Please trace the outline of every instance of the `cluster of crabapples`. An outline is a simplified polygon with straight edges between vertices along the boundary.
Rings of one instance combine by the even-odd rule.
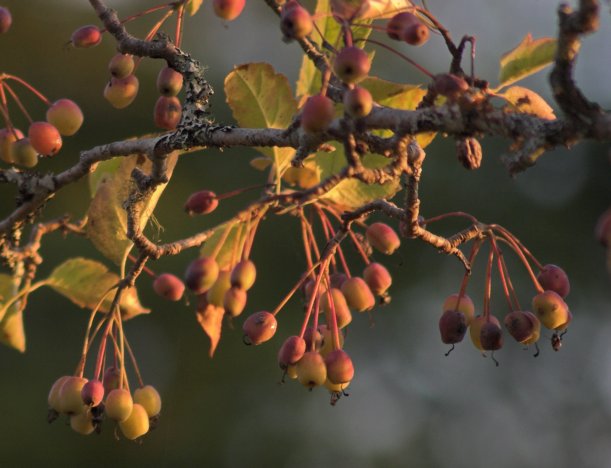
[[[60,150],[62,146],[62,136],[72,136],[79,130],[83,122],[83,115],[78,105],[70,99],[60,99],[52,103],[40,95],[48,106],[45,121],[30,121],[26,137],[20,129],[14,126],[8,112],[6,94],[9,94],[21,107],[21,102],[8,81],[12,80],[26,85],[29,89],[34,89],[20,79],[11,75],[0,75],[0,106],[7,126],[0,129],[0,159],[8,164],[27,168],[31,168],[37,165],[40,157],[48,157],[55,156]]]
[[[287,338],[278,353],[278,362],[284,374],[296,379],[305,386],[311,389],[317,386],[325,386],[332,394],[332,404],[338,399],[353,378],[354,368],[349,355],[343,349],[345,328],[352,322],[352,311],[368,312],[377,304],[376,295],[382,304],[388,301],[387,292],[392,282],[392,276],[382,264],[369,261],[365,252],[361,249],[363,258],[368,260],[361,276],[351,276],[346,267],[343,273],[336,268],[331,274],[330,269],[331,260],[309,269],[275,311],[260,311],[250,315],[243,323],[243,342],[249,345],[258,345],[268,341],[275,335],[278,326],[276,315],[297,290],[302,291],[305,299],[305,316],[301,333]],[[223,309],[223,314],[233,318],[239,316],[245,309],[248,290],[255,284],[256,270],[254,263],[247,258],[248,250],[244,249],[236,262],[221,270],[213,256],[201,257],[191,262],[186,270],[184,283],[177,277],[167,272],[156,277],[153,287],[157,294],[169,300],[180,300],[187,288],[198,296],[198,311],[209,307]],[[377,221],[366,228],[364,242],[381,253],[390,255],[400,246],[400,240],[396,232],[386,224]],[[192,195],[185,206],[189,213],[203,214],[212,211],[218,204],[213,192],[201,191]],[[324,314],[324,323],[318,318]]]
[[[564,299],[570,291],[570,285],[568,277],[562,268],[549,264],[542,267],[536,279],[539,291],[532,299],[532,310],[512,310],[503,317],[503,323],[507,331],[515,341],[524,345],[537,345],[541,332],[542,326],[552,332],[551,344],[554,350],[559,351],[561,344],[561,339],[572,319],[572,314]],[[503,332],[499,319],[488,311],[476,316],[474,303],[468,295],[462,291],[447,297],[443,304],[443,313],[439,321],[439,326],[442,342],[453,346],[463,340],[467,330],[474,346],[482,352],[489,351],[493,352],[503,347]]]
[[[135,440],[145,435],[157,422],[161,409],[161,399],[156,389],[150,385],[145,385],[138,388],[131,394],[128,388],[124,387],[120,369],[116,367],[108,367],[104,373],[102,381],[95,379],[90,380],[78,375],[62,376],[53,383],[48,396],[49,418],[50,423],[61,415],[66,415],[69,419],[71,428],[76,432],[87,436],[93,432],[100,433],[104,421],[108,420],[116,422],[120,431],[126,439]]]
[[[109,60],[108,67],[110,77],[103,91],[104,98],[116,109],[122,109],[128,107],[136,99],[140,86],[139,81],[135,73],[141,59],[135,59],[133,55],[117,53]],[[156,88],[160,95],[154,106],[153,117],[154,124],[159,128],[165,130],[172,130],[176,128],[182,115],[182,104],[177,96],[183,87],[183,76],[171,68],[165,67],[159,71],[156,82]],[[88,25],[79,28],[72,34],[71,43],[74,47],[81,48],[94,47],[102,41],[102,32],[96,25]]]

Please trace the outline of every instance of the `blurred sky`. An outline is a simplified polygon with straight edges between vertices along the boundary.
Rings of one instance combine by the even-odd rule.
[[[603,250],[594,241],[592,230],[597,217],[611,202],[608,144],[583,143],[571,151],[554,150],[526,173],[510,179],[500,161],[506,142],[484,138],[485,161],[481,169],[469,174],[456,163],[452,142],[438,137],[428,150],[421,190],[423,212],[427,217],[458,209],[508,227],[545,263],[561,264],[571,277],[572,291],[567,300],[575,318],[559,354],[549,347],[549,332],[542,340],[538,359],[509,340],[496,356],[502,365],[497,368],[465,341],[447,358],[436,327],[444,297],[458,289],[462,275],[460,264],[417,242],[405,242],[399,253],[387,258],[375,257],[393,272],[392,304],[375,311],[373,328],[366,316],[356,316],[345,343],[357,369],[347,397],[331,408],[325,391],[308,392],[292,381],[280,387],[275,355],[284,338],[298,331],[300,314],[298,300],[281,312],[278,335],[266,345],[245,349],[240,334],[241,320],[225,331],[215,360],[208,359],[208,342],[194,318],[193,305],[163,303],[152,294],[149,278],[141,278],[140,295],[153,313],[125,324],[146,381],[158,387],[164,404],[160,426],[139,444],[116,440],[109,425],[101,436],[81,437],[60,421],[50,425],[45,422],[47,389],[58,376],[71,372],[78,360],[87,314],[52,292],[33,293],[25,315],[28,350],[24,355],[0,348],[0,466],[149,466],[396,467],[611,468],[611,300]],[[156,73],[162,64],[145,61],[138,72],[141,91],[134,105],[123,111],[113,110],[101,97],[107,77],[106,65],[115,49],[109,37],[95,50],[64,49],[73,29],[96,21],[86,1],[1,0],[13,12],[14,28],[0,39],[0,70],[24,77],[52,98],[69,97],[80,103],[87,117],[83,128],[54,159],[41,161],[40,170],[58,171],[75,163],[80,149],[156,130],[152,123]],[[223,79],[234,65],[250,61],[268,61],[294,84],[301,59],[297,45],[282,43],[276,18],[262,2],[248,1],[242,16],[230,24],[217,20],[208,1],[197,16],[186,19],[184,48],[209,67],[209,79],[216,89],[212,112],[219,122],[232,122],[222,91]],[[528,31],[537,37],[556,33],[555,0],[482,1],[448,2],[429,0],[428,5],[457,38],[466,33],[478,37],[476,71],[495,85],[500,55],[518,44]],[[249,166],[253,149],[199,152],[183,157],[155,215],[164,228],[158,237],[165,242],[217,223],[248,202],[248,194],[230,201],[207,219],[184,217],[181,204],[192,191],[205,188],[219,193],[261,181],[264,176]],[[252,254],[260,276],[248,299],[250,311],[273,308],[298,278],[304,265],[295,221],[270,219],[261,228]],[[575,73],[587,96],[611,108],[610,23],[607,4],[602,11],[601,31],[585,40]],[[68,256],[85,256],[105,261],[84,239],[47,237],[41,276]],[[58,195],[44,215],[83,214],[89,199],[85,180]],[[372,71],[389,80],[421,84],[425,77],[380,50]],[[449,60],[437,35],[421,48],[398,47],[433,72],[445,71]],[[180,275],[195,253],[187,252],[176,258],[161,259],[151,268]],[[512,278],[525,305],[535,293],[520,265],[511,262]],[[124,17],[156,3],[135,1],[108,1]],[[549,99],[546,71],[522,82]],[[13,192],[0,186],[2,216],[11,210]],[[483,265],[479,263],[474,274],[472,296],[480,299]],[[437,227],[445,235],[463,228],[460,222],[450,222]],[[132,30],[142,35],[151,24],[147,19],[134,23]],[[26,100],[36,117],[45,115],[38,103]],[[500,296],[493,305],[504,310]]]

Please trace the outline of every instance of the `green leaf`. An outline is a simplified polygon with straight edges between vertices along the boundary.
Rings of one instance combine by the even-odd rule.
[[[142,155],[134,155],[127,157],[114,158],[99,165],[90,177],[90,187],[96,191],[88,210],[88,222],[86,226],[87,235],[97,249],[109,259],[120,266],[127,251],[131,246],[131,241],[126,237],[127,225],[127,216],[123,204],[128,197],[132,186],[131,173],[137,167],[145,173],[149,174],[152,168],[152,162],[146,157]],[[144,208],[141,214],[141,226],[143,230],[167,184],[160,184],[144,203]],[[168,170],[170,177],[177,160],[177,152],[168,157]]]
[[[318,0],[313,17],[316,25],[323,35],[326,41],[337,49],[340,45],[340,39],[341,29],[340,25],[332,16],[329,0]],[[321,83],[321,74],[312,61],[304,54],[296,87],[296,95],[300,98],[316,94],[320,91]],[[352,26],[354,39],[366,39],[371,33],[372,29],[366,26]],[[310,38],[322,49],[322,41],[320,36],[317,32],[310,34]],[[361,20],[358,22],[366,25],[370,23],[370,20]],[[359,41],[356,45],[362,46],[365,43]]]
[[[203,2],[203,0],[188,0],[185,5],[185,11],[191,16],[195,15],[200,8]]]
[[[108,291],[119,282],[119,276],[108,270],[106,266],[96,261],[83,258],[71,258],[55,268],[48,278],[47,285],[82,308],[93,309]],[[128,319],[141,314],[151,312],[141,305],[135,288],[129,288],[123,292],[119,306],[123,319]],[[114,293],[110,293],[99,308],[103,312],[109,312]]]
[[[234,221],[229,221],[218,226],[213,234],[205,243],[201,249],[201,255],[205,257],[209,257],[213,255],[216,250],[220,248],[216,257],[216,260],[221,270],[227,268],[231,263],[234,252],[241,252],[246,238],[242,224]],[[222,247],[219,247],[219,243],[223,241]],[[239,246],[235,248],[236,242],[239,242]],[[227,233],[227,228],[230,231]]]
[[[557,41],[552,38],[547,38],[533,39],[529,32],[517,47],[503,55],[500,60],[500,67],[499,78],[500,86],[506,86],[537,72],[553,62],[555,56],[557,45]]]
[[[25,352],[26,344],[22,310],[12,313],[7,313],[4,318],[0,323],[0,342],[21,352]],[[13,289],[13,279],[10,275],[0,274],[0,306],[7,302],[6,301],[14,296]]]
[[[276,73],[272,66],[266,63],[250,63],[238,66],[228,74],[225,79],[224,86],[227,102],[233,113],[234,118],[241,127],[260,128],[277,128],[282,129],[288,127],[297,111],[297,105],[286,77],[280,73]],[[294,149],[273,147],[274,148],[256,148],[263,154],[273,158],[280,172],[288,165],[294,153]]]

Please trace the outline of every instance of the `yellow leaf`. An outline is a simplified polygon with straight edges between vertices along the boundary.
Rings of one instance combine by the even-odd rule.
[[[200,8],[203,2],[203,0],[188,0],[185,5],[185,11],[191,16],[195,15]]]
[[[220,340],[222,327],[222,322],[225,311],[222,307],[218,307],[207,303],[203,309],[198,308],[196,312],[196,317],[204,332],[208,335],[210,342],[209,356],[212,358]]]
[[[541,96],[532,90],[519,86],[512,86],[503,93],[499,95],[510,103],[520,112],[537,116],[544,119],[553,120],[556,118],[553,110]]]

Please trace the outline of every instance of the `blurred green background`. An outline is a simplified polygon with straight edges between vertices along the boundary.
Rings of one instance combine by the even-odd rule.
[[[110,424],[100,436],[80,437],[62,421],[46,424],[46,396],[56,377],[71,372],[78,360],[88,314],[49,290],[33,293],[25,317],[28,350],[23,354],[0,348],[0,466],[141,466],[406,467],[611,467],[611,297],[603,250],[592,238],[596,218],[611,204],[608,145],[587,143],[548,154],[532,169],[512,180],[499,161],[506,142],[485,138],[483,168],[470,174],[456,163],[452,142],[440,137],[429,147],[421,190],[423,212],[427,217],[458,209],[510,228],[543,262],[561,264],[570,275],[573,290],[567,300],[575,317],[561,352],[554,354],[545,335],[539,358],[507,339],[505,348],[496,354],[500,367],[481,357],[466,339],[447,359],[436,328],[443,298],[458,289],[462,274],[459,263],[418,242],[405,242],[398,254],[382,260],[393,273],[392,304],[374,311],[375,327],[361,315],[352,324],[345,344],[356,365],[356,376],[345,398],[332,408],[325,390],[308,392],[292,381],[280,387],[275,355],[284,338],[298,331],[301,313],[297,300],[281,311],[278,335],[264,346],[244,348],[238,319],[235,330],[226,327],[215,359],[208,359],[208,340],[195,320],[193,304],[161,302],[152,292],[148,276],[139,281],[140,299],[154,311],[125,324],[146,381],[156,386],[164,399],[160,425],[139,444],[116,439]],[[134,105],[121,112],[111,108],[101,96],[107,77],[106,64],[115,51],[110,37],[93,50],[65,49],[74,28],[96,22],[87,1],[1,1],[13,12],[14,28],[0,39],[0,71],[17,74],[41,89],[51,100],[66,97],[76,100],[84,110],[87,121],[56,158],[40,162],[40,171],[58,171],[75,163],[80,149],[152,131],[156,73],[163,64],[145,60],[139,69],[140,93]],[[233,122],[222,93],[223,78],[234,65],[250,61],[269,61],[294,84],[301,58],[297,45],[283,43],[276,19],[263,2],[248,1],[243,15],[228,25],[215,17],[208,2],[197,16],[186,19],[184,48],[209,67],[209,79],[216,90],[212,111],[219,122]],[[457,37],[468,33],[478,37],[477,73],[495,83],[500,55],[517,44],[525,34],[554,35],[556,0],[499,2],[429,0],[429,6]],[[249,149],[198,152],[182,158],[155,214],[163,227],[157,238],[167,242],[217,223],[248,202],[251,193],[226,202],[215,214],[204,218],[189,218],[181,211],[185,198],[203,187],[220,193],[265,179],[247,163],[257,153]],[[249,311],[273,308],[297,279],[304,266],[296,221],[270,218],[263,225],[256,240],[253,257],[259,269],[258,282],[249,295]],[[611,105],[608,45],[611,35],[609,18],[605,11],[600,32],[586,39],[576,74],[587,95],[608,109]],[[70,255],[103,260],[85,239],[52,235],[44,239],[42,276]],[[69,212],[79,218],[90,200],[85,180],[62,191],[48,207],[45,218]],[[373,72],[392,80],[417,84],[425,78],[380,49]],[[438,36],[419,49],[398,48],[435,73],[447,68],[448,58]],[[175,258],[163,258],[150,267],[180,275],[196,252],[186,252]],[[511,263],[512,278],[525,304],[535,292],[517,263]],[[156,4],[143,1],[108,1],[123,17]],[[545,71],[523,82],[549,99]],[[13,207],[13,188],[0,187],[2,217]],[[481,298],[482,264],[477,264],[471,296]],[[131,31],[143,35],[153,21],[146,18],[132,24]],[[436,228],[449,235],[464,226],[450,221]],[[45,114],[39,103],[25,99],[35,119]],[[502,297],[493,303],[503,315]]]

